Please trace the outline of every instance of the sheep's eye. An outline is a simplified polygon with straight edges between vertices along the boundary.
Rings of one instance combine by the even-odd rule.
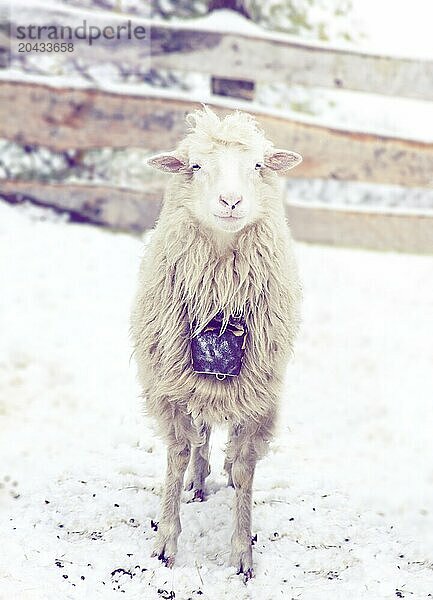
[[[192,171],[197,171],[201,169],[201,166],[198,164],[193,164],[191,167]]]
[[[258,170],[262,168],[263,164],[259,162],[258,161],[255,165],[255,169]]]

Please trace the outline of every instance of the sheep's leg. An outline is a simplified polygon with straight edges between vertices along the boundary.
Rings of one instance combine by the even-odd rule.
[[[224,470],[226,471],[227,475],[227,486],[232,487],[234,487],[232,476],[232,463],[226,458],[224,462]]]
[[[231,470],[232,479],[235,490],[235,498],[234,531],[232,537],[232,549],[231,558],[232,564],[236,567],[238,574],[243,573],[245,582],[254,576],[252,554],[251,518],[252,506],[252,488],[255,468],[257,460],[263,455],[267,447],[267,443],[271,436],[273,421],[273,415],[263,419],[261,423],[238,425],[232,431],[227,450],[228,460],[232,463]]]
[[[193,490],[192,502],[200,502],[204,501],[206,497],[205,488],[205,478],[210,474],[209,453],[209,443],[211,430],[210,426],[206,425],[202,429],[203,444],[194,446],[192,453],[191,460],[187,476],[187,482],[184,489],[187,491]]]
[[[243,449],[239,448],[232,464],[231,473],[234,489],[235,487],[235,500],[234,531],[232,537],[232,547],[231,562],[236,567],[238,574],[243,572],[245,580],[250,579],[253,575],[251,531],[252,491],[252,487],[256,462],[256,457],[252,448],[248,443],[248,448]]]
[[[181,531],[180,513],[180,500],[184,476],[190,457],[190,443],[186,440],[181,441],[175,440],[167,447],[167,469],[162,501],[161,511],[156,540],[152,556],[156,556],[167,566],[172,568],[177,550],[177,543],[178,537]]]
[[[227,480],[227,486],[235,487],[234,486],[232,476],[232,463],[229,459],[227,455],[226,456],[224,463],[224,469],[227,474],[228,479]],[[229,446],[231,442],[232,437],[234,434],[234,429],[232,426],[229,430],[227,445]]]

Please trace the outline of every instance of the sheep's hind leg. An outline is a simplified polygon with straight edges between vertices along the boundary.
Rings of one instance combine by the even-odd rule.
[[[152,556],[156,556],[168,567],[172,567],[174,563],[177,550],[177,545],[178,537],[181,531],[180,513],[180,500],[184,475],[190,458],[190,444],[188,440],[181,440],[174,439],[169,444],[167,450],[167,466],[166,477],[163,494],[160,519],[158,525],[157,535]]]
[[[204,425],[202,432],[204,443],[201,445],[193,447],[190,465],[188,471],[187,478],[187,482],[184,490],[189,491],[193,490],[192,502],[201,502],[206,499],[205,478],[210,474],[209,453],[209,444],[211,429],[209,425]]]
[[[229,459],[227,455],[226,456],[224,463],[224,470],[227,474],[227,486],[232,487],[234,487],[232,476],[232,463]],[[234,428],[230,427],[228,435],[227,448],[228,449],[230,445],[231,440],[234,435]]]

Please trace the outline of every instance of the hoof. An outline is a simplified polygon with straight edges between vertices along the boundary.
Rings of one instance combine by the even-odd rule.
[[[242,575],[245,583],[254,577],[254,573],[253,566],[251,545],[241,550],[237,549],[232,551],[232,556],[231,561],[233,565],[236,569],[237,574]]]
[[[177,549],[177,536],[170,535],[166,536],[159,530],[157,536],[151,556],[159,559],[167,568],[172,568],[175,562],[175,558]]]
[[[251,567],[244,571],[240,571],[236,574],[240,574],[244,577],[243,578],[244,583],[248,583],[247,582],[255,577],[255,574],[253,568]]]
[[[172,568],[174,564],[175,560],[175,556],[166,556],[163,551],[159,555],[157,551],[153,551],[151,555],[152,557],[156,557],[168,568]]]
[[[203,502],[206,500],[205,491],[202,489],[196,489],[193,496],[188,502],[188,503],[199,502]]]

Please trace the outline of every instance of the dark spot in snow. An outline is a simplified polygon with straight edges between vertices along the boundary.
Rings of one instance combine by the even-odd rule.
[[[151,522],[151,528],[155,531],[159,530],[158,529],[158,522],[155,521],[151,519],[150,524]]]
[[[59,524],[58,526],[59,528],[63,528],[64,526],[64,524]]]
[[[300,564],[295,564],[295,567],[300,567]]]
[[[349,538],[345,538],[344,540],[345,542],[349,542],[351,540]]]
[[[133,553],[127,553],[128,558],[129,557],[133,556]]]
[[[85,576],[82,575],[81,578],[81,580],[85,580]]]
[[[131,571],[125,569],[120,567],[111,572],[111,575],[112,577],[117,574],[123,575],[127,575],[132,579],[134,575]],[[117,580],[116,581],[117,583]]]
[[[398,556],[401,558],[404,558],[404,554],[402,554]]]
[[[50,502],[51,501],[45,500],[45,504],[49,504]]]
[[[251,544],[254,546],[257,541],[258,537],[257,539],[257,532],[251,539]]]
[[[114,502],[114,507],[119,507],[119,504],[115,503]]]
[[[173,600],[175,597],[175,593],[173,590],[169,591],[159,588],[157,591],[160,596],[165,600]]]
[[[312,510],[315,511],[316,510],[313,506]]]
[[[290,521],[294,521],[294,517],[292,517],[288,520]]]
[[[64,574],[63,577],[64,579],[68,579],[68,575],[66,574]]]

